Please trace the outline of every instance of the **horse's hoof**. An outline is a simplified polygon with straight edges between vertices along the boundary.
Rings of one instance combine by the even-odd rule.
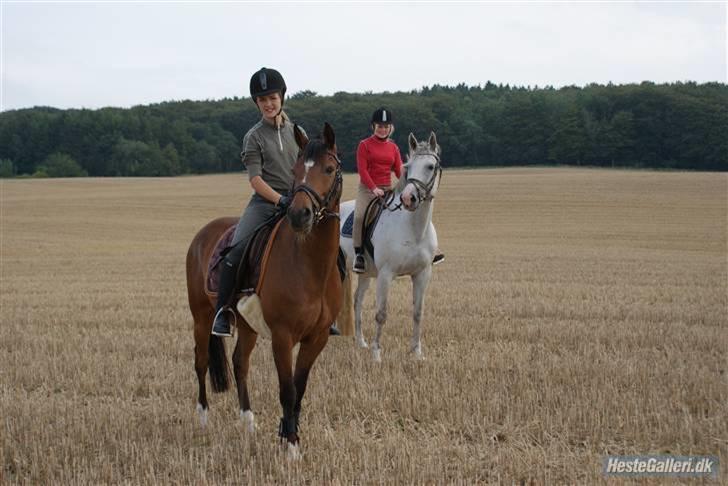
[[[373,356],[373,361],[376,363],[381,363],[382,359],[381,358],[381,350],[380,348],[376,348],[372,350]]]
[[[423,361],[425,358],[422,352],[421,346],[418,345],[412,348],[412,355],[414,360],[419,361]]]
[[[287,457],[289,461],[299,461],[302,457],[299,446],[298,444],[294,444],[290,442],[287,442]]]
[[[196,407],[200,421],[201,427],[204,428],[207,426],[208,420],[208,410],[205,408],[199,403],[198,402]]]
[[[240,417],[244,427],[246,431],[250,433],[254,433],[256,427],[254,415],[251,410],[244,411],[240,409]]]
[[[363,337],[360,337],[356,339],[356,343],[359,348],[366,349],[368,348],[368,345],[366,341]]]

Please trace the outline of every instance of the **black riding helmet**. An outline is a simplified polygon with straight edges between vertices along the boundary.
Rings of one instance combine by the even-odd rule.
[[[250,93],[253,100],[255,103],[258,96],[264,96],[276,92],[280,92],[281,96],[281,103],[285,99],[285,95],[287,87],[284,79],[280,73],[276,70],[263,67],[252,76],[250,82]]]
[[[380,107],[372,113],[371,123],[388,124],[393,124],[393,117],[392,112],[384,107]]]

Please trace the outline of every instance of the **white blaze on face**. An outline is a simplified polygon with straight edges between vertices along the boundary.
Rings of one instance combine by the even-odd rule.
[[[411,198],[415,190],[414,184],[410,183],[408,184],[407,184],[403,192],[402,193],[402,200],[404,203],[405,207],[410,207],[411,205]]]
[[[315,162],[312,160],[308,160],[304,162],[305,172],[305,174],[302,182],[305,183],[306,183],[306,179],[309,171],[313,166]]]

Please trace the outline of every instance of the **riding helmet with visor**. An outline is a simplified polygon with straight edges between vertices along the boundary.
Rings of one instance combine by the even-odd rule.
[[[384,124],[393,124],[393,117],[392,112],[384,107],[381,107],[373,112],[371,119],[371,123]]]
[[[255,102],[257,97],[271,94],[275,92],[279,92],[281,96],[281,103],[283,103],[287,87],[284,78],[277,70],[264,67],[252,75],[250,82],[250,93],[253,100]]]

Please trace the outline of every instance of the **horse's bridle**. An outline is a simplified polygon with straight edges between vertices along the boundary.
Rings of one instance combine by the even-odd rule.
[[[437,180],[438,183],[442,175],[442,169],[439,155],[435,153],[421,153],[420,155],[430,156],[434,157],[436,161],[435,170],[427,184],[416,178],[407,178],[405,182],[413,184],[417,192],[418,197],[422,202],[434,199],[434,195],[432,195],[432,190],[434,187]],[[390,197],[383,206],[391,211],[401,209],[403,204],[400,196],[400,203],[393,207],[391,207],[392,200],[394,199],[394,192],[392,192]]]
[[[331,151],[327,151],[327,155],[336,161],[337,164],[335,178],[333,183],[326,195],[322,198],[318,193],[305,183],[302,183],[294,187],[291,194],[292,198],[296,193],[301,192],[305,193],[309,198],[314,208],[314,224],[317,224],[327,217],[331,217],[340,218],[339,213],[330,210],[328,206],[334,199],[338,200],[341,196],[341,190],[343,185],[342,164],[337,154]],[[301,155],[299,152],[299,159]]]

